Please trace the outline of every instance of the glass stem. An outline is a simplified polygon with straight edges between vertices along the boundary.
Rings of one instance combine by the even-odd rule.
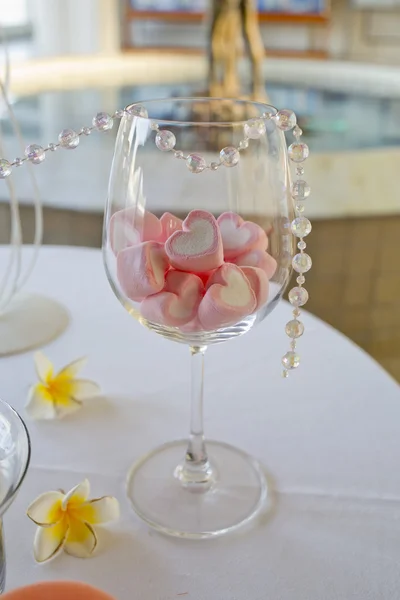
[[[190,436],[184,462],[176,469],[176,475],[182,484],[194,491],[205,491],[211,486],[214,480],[214,474],[209,462],[204,438],[203,421],[203,400],[204,378],[204,356],[207,346],[199,346],[191,348],[191,405]]]

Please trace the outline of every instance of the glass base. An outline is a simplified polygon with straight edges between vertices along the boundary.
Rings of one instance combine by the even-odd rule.
[[[215,537],[232,531],[252,520],[261,510],[267,497],[267,484],[262,470],[257,461],[239,449],[224,443],[207,441],[207,449],[210,463],[214,476],[214,481],[210,487],[183,486],[177,475],[187,449],[187,440],[168,443],[157,448],[137,462],[129,472],[127,484],[127,493],[138,516],[154,529],[172,536],[196,539]]]

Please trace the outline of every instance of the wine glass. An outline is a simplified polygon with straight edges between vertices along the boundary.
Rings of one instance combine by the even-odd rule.
[[[205,441],[203,430],[203,361],[207,347],[242,335],[261,322],[277,304],[290,278],[293,244],[290,228],[293,213],[285,136],[277,124],[277,109],[264,104],[235,100],[201,98],[159,100],[130,105],[125,110],[118,133],[111,172],[103,235],[103,255],[107,277],[116,296],[131,315],[150,330],[170,340],[188,345],[192,356],[191,413],[189,440],[166,443],[137,462],[130,471],[127,484],[128,495],[137,514],[152,527],[167,534],[183,537],[202,538],[220,535],[248,522],[260,511],[267,496],[267,486],[260,464],[243,451],[227,444]]]
[[[0,399],[0,516],[0,595],[4,590],[5,586],[6,568],[6,559],[2,517],[8,509],[15,498],[27,472],[30,460],[30,439],[26,426],[16,411],[5,402]]]

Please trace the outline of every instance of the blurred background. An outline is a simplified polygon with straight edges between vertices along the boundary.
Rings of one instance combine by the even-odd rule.
[[[307,180],[313,188],[306,213],[313,221],[313,232],[307,241],[314,266],[306,280],[311,299],[306,308],[352,338],[400,381],[400,193],[399,189],[400,141],[400,0],[259,0],[257,5],[259,30],[251,29],[250,37],[260,32],[265,51],[261,57],[262,91],[274,106],[294,109],[312,153],[307,165]],[[100,110],[111,112],[131,102],[153,98],[203,95],[209,92],[208,67],[212,13],[210,0],[0,0],[0,23],[3,32],[0,70],[5,74],[4,43],[6,38],[10,61],[10,97],[26,143],[49,144],[65,126],[80,130]],[[35,171],[45,207],[45,243],[101,247],[102,218],[116,130],[84,139],[76,153],[57,152]],[[21,199],[25,243],[32,241],[33,229],[32,188],[24,168],[12,173]],[[22,153],[4,106],[0,103],[0,118],[8,160]],[[0,183],[0,243],[8,243],[10,235],[7,186]],[[237,68],[242,96],[250,95],[250,63],[244,54]],[[237,0],[226,0],[231,9]]]

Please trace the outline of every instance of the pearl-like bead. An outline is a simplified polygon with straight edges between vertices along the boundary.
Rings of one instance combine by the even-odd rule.
[[[161,130],[156,134],[155,141],[157,148],[162,151],[171,151],[175,146],[176,142],[176,138],[173,132],[166,130]]]
[[[35,144],[30,144],[32,145],[27,146],[25,150],[25,155],[30,162],[34,164],[39,164],[44,161],[46,156],[43,147],[39,145]]]
[[[113,118],[108,113],[104,112],[99,112],[93,117],[92,122],[93,127],[102,132],[103,131],[107,131],[113,128]]]
[[[307,272],[311,269],[312,265],[312,261],[310,256],[308,254],[304,253],[300,253],[295,255],[292,261],[292,265],[294,270],[299,273],[303,273]]]
[[[224,147],[220,152],[220,159],[224,166],[228,167],[232,167],[238,164],[239,160],[240,160],[240,156],[239,152],[236,147],[232,146]]]
[[[284,355],[282,359],[282,363],[285,368],[290,370],[298,367],[300,363],[300,358],[298,354],[294,351],[289,351]]]
[[[290,145],[288,151],[289,158],[294,162],[297,163],[303,162],[305,160],[309,157],[309,149],[307,145],[303,143],[296,142]]]
[[[287,109],[282,109],[276,114],[275,118],[277,126],[283,131],[288,131],[292,129],[296,126],[297,121],[295,113],[291,110]]]
[[[303,323],[302,323],[296,319],[290,321],[286,324],[285,331],[287,336],[293,339],[294,339],[302,336],[304,332],[304,327]]]
[[[308,299],[309,299],[309,295],[306,289],[302,287],[294,287],[294,288],[290,290],[288,297],[289,297],[289,301],[292,305],[297,307],[302,306],[307,303]]]
[[[0,179],[4,179],[8,177],[11,173],[12,172],[12,168],[10,162],[5,159],[0,159]]]
[[[195,154],[189,154],[186,160],[186,164],[188,169],[193,173],[199,173],[203,171],[206,167],[206,163],[203,157],[199,155]]]
[[[144,106],[138,104],[130,106],[127,110],[128,114],[134,116],[145,118],[148,118],[148,112],[145,108]]]
[[[302,216],[296,218],[292,221],[291,228],[293,234],[297,237],[301,238],[306,237],[310,233],[312,229],[311,223],[306,217]]]
[[[252,118],[245,124],[244,129],[246,137],[252,139],[258,139],[264,135],[266,131],[266,126],[264,120],[260,118]]]
[[[307,246],[306,242],[305,242],[302,240],[298,242],[297,247],[301,250],[305,250]]]
[[[59,135],[58,139],[60,146],[66,149],[75,149],[79,144],[79,136],[74,130],[70,129],[63,129]]]
[[[303,180],[296,180],[292,185],[292,190],[291,188],[292,196],[295,200],[300,200],[302,201],[309,197],[311,192],[311,189],[307,182]]]
[[[303,275],[299,275],[296,280],[296,281],[299,285],[303,285],[305,282],[305,277]]]

